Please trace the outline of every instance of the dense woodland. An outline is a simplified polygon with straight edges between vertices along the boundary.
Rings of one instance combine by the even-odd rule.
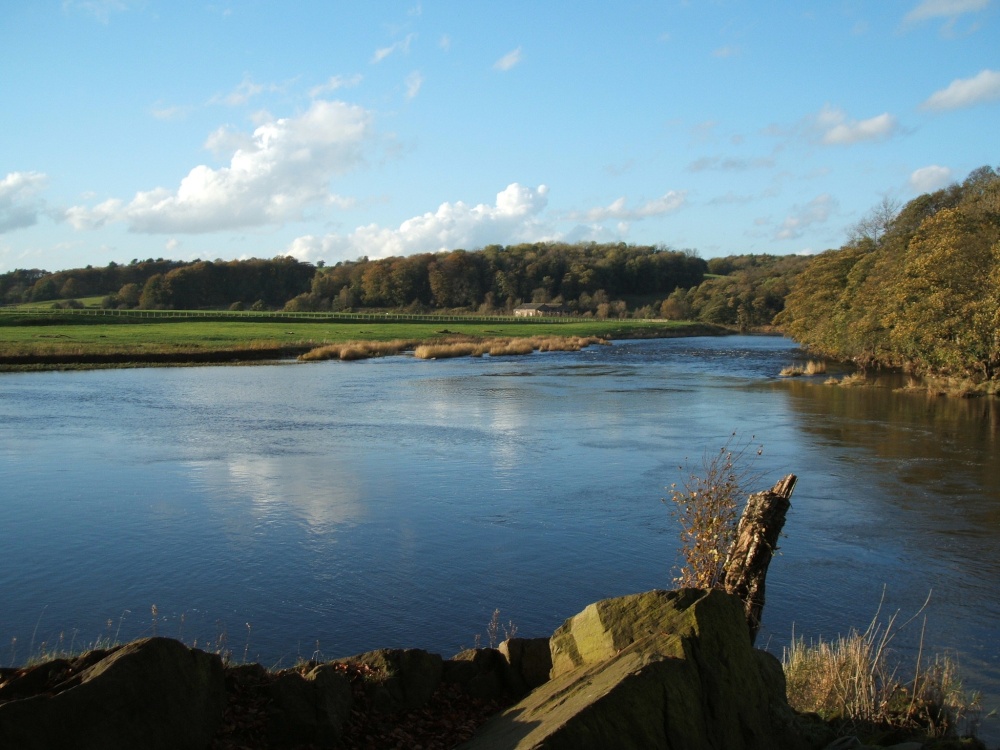
[[[180,262],[158,259],[51,273],[35,269],[0,274],[0,303],[54,301],[55,305],[78,306],[80,297],[101,297],[105,307],[157,309],[262,309],[296,311],[404,310],[413,312],[450,311],[509,314],[521,302],[559,302],[583,316],[685,319],[758,330],[776,325],[818,354],[851,360],[863,367],[904,367],[918,372],[968,376],[987,380],[1000,378],[1000,173],[982,166],[960,183],[920,196],[901,207],[886,197],[852,229],[847,245],[815,256],[740,255],[703,260],[695,253],[662,247],[587,243],[539,243],[340,262],[333,266],[313,265],[284,256],[266,260]]]
[[[853,361],[863,367],[904,367],[915,372],[970,377],[983,381],[1000,378],[1000,174],[988,166],[973,171],[962,183],[913,199],[900,210],[889,200],[883,200],[856,227],[848,244],[815,257],[798,276],[785,300],[786,308],[776,319],[793,338],[820,353]]]
[[[319,270],[309,292],[289,302],[290,309],[315,310],[340,310],[358,307],[397,308],[416,310],[461,308],[483,312],[509,312],[522,302],[554,302],[564,304],[576,312],[618,317],[644,307],[639,316],[652,317],[659,314],[653,304],[666,298],[676,288],[690,288],[702,282],[708,263],[694,254],[647,246],[545,243],[504,246],[493,245],[474,252],[459,251],[347,262]]]
[[[58,306],[76,306],[80,297],[102,297],[104,307],[155,309],[284,309],[290,311],[345,311],[375,308],[424,312],[442,309],[490,313],[509,313],[522,302],[561,302],[579,315],[697,320],[747,329],[767,326],[781,309],[795,275],[808,263],[808,258],[797,256],[745,255],[703,260],[693,253],[649,246],[543,243],[370,260],[366,258],[318,268],[285,256],[270,260],[177,262],[158,259],[51,273],[35,269],[0,274],[0,303],[53,301]]]

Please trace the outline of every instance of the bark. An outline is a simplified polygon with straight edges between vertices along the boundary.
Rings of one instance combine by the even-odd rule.
[[[790,499],[796,480],[796,475],[788,475],[777,482],[771,490],[752,494],[749,498],[737,528],[736,537],[729,551],[725,565],[724,590],[742,598],[752,643],[756,640],[765,601],[765,579],[770,562],[777,547],[778,538],[785,522],[786,513],[790,507]]]

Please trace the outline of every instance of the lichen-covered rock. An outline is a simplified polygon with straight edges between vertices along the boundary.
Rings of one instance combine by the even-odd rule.
[[[78,750],[110,750],[140,748],[171,750],[200,749],[208,747],[222,720],[225,698],[222,659],[166,638],[148,638],[101,653],[95,662],[88,654],[81,658],[92,663],[58,683],[42,685],[42,692],[0,703],[0,747],[24,750],[67,748]]]
[[[698,625],[689,612],[690,607],[704,596],[704,592],[696,588],[668,591],[656,590],[638,594],[604,600],[591,604],[557,629],[550,640],[552,664],[551,677],[555,678],[582,666],[604,662],[635,642],[657,633],[676,634],[694,629],[697,634]],[[749,646],[749,633],[746,637]]]
[[[608,748],[655,750],[765,750],[806,747],[779,717],[787,710],[783,685],[774,684],[774,670],[754,654],[740,600],[719,591],[683,590],[669,592],[657,591],[598,602],[566,622],[551,638],[552,679],[492,720],[464,747],[477,750],[523,748],[569,749]]]

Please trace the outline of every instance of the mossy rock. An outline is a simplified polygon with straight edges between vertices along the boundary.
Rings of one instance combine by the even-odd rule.
[[[477,750],[508,748],[570,749],[607,748],[654,750],[750,750],[811,748],[793,732],[782,679],[777,676],[772,657],[760,656],[753,650],[740,600],[721,591],[686,590],[656,591],[597,602],[566,622],[552,637],[553,678],[489,723],[465,747]]]

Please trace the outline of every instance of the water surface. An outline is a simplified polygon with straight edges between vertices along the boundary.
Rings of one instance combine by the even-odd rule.
[[[883,612],[908,617],[932,594],[926,613],[928,646],[957,651],[970,685],[983,691],[987,710],[1000,704],[1000,665],[996,644],[1000,614],[1000,474],[995,465],[1000,419],[990,402],[932,399],[882,390],[851,390],[777,378],[780,368],[804,358],[792,343],[778,338],[732,337],[621,342],[576,353],[550,353],[519,357],[424,361],[405,356],[362,362],[0,375],[0,665],[22,661],[32,649],[159,633],[277,666],[314,655],[332,658],[384,646],[418,646],[447,655],[484,638],[494,608],[524,636],[547,635],[565,619],[596,599],[670,585],[677,547],[675,524],[662,500],[685,464],[697,469],[705,452],[718,450],[733,432],[765,446],[757,466],[766,487],[788,472],[800,476],[779,557],[772,564],[760,643],[778,654],[792,634],[829,637],[868,625],[884,595]],[[919,622],[898,640],[904,656],[919,638]]]

